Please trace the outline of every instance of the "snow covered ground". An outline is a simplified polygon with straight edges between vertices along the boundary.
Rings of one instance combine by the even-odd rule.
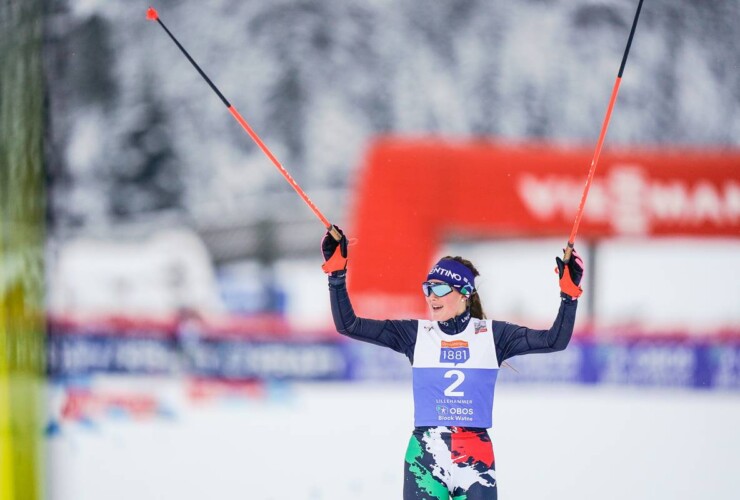
[[[401,497],[403,456],[412,425],[412,397],[408,384],[313,383],[291,384],[265,388],[264,396],[214,400],[198,406],[184,396],[182,379],[142,381],[144,386],[157,389],[164,410],[138,419],[101,416],[90,422],[64,421],[48,441],[48,498],[52,500],[246,499],[269,500],[393,499]],[[740,395],[733,393],[607,387],[500,385],[497,391],[492,435],[496,454],[500,497],[507,500],[526,499],[578,500],[735,499],[740,491],[740,430]]]

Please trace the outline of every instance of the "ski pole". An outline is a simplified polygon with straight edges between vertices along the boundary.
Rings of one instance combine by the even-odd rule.
[[[165,25],[160,18],[157,11],[152,7],[147,10],[146,17],[149,20],[156,21],[165,31],[189,61],[220,99],[234,118],[242,127],[283,176],[286,180],[313,212],[335,239],[337,241],[341,240],[341,235],[315,205],[290,174],[281,164],[251,127],[231,103],[225,97]]]
[[[638,5],[617,77],[614,84],[607,110],[602,126],[590,167],[587,179],[573,225],[564,254],[563,261],[567,263],[570,259],[575,242],[576,236],[585,206],[586,201],[596,168],[611,116],[616,99],[629,52],[632,43],[643,1],[639,0]]]

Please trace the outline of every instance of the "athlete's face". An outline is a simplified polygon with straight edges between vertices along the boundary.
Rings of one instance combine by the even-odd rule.
[[[452,287],[452,291],[441,297],[438,296],[433,292],[426,296],[426,301],[430,311],[432,321],[446,321],[463,313],[467,306],[465,297],[459,292]],[[444,283],[439,280],[430,280],[430,283]]]

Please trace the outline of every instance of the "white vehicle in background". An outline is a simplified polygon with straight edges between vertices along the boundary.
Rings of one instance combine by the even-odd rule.
[[[203,314],[220,314],[225,312],[213,266],[206,247],[194,231],[187,229],[174,229],[159,232],[144,240],[112,240],[81,238],[64,243],[57,248],[48,268],[49,283],[48,294],[49,313],[54,316],[94,317],[116,315],[135,315],[156,318],[167,318],[183,310],[193,310]]]

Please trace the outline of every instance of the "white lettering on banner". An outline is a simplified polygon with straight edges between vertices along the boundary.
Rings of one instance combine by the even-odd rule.
[[[714,347],[713,349],[717,364],[717,368],[716,375],[714,380],[716,387],[727,388],[740,388],[740,348],[729,346]]]
[[[693,378],[697,363],[696,354],[691,348],[683,346],[642,346],[638,348],[622,346],[614,347],[606,353],[604,370],[601,381],[606,383],[633,384],[644,384],[668,386],[689,386]]]
[[[740,220],[740,184],[730,182],[725,185],[725,216],[727,217],[731,224],[737,224]]]
[[[608,179],[610,200],[612,205],[615,209],[612,213],[611,223],[616,232],[626,234],[644,234],[648,232],[648,214],[643,205],[646,198],[647,184],[645,177],[639,168],[629,167],[623,167],[612,171]]]
[[[583,215],[584,220],[609,223],[617,234],[642,234],[649,233],[653,225],[663,223],[699,226],[708,222],[718,226],[732,226],[740,223],[740,185],[731,179],[723,180],[719,186],[705,179],[690,181],[680,179],[664,180],[650,178],[639,165],[623,164],[613,168],[607,176],[594,180],[589,193],[588,203]],[[578,206],[583,190],[582,182],[571,177],[550,175],[541,178],[531,174],[524,174],[518,180],[517,191],[525,206],[537,219],[546,220],[559,217],[570,221]]]
[[[218,351],[218,363],[217,367],[224,376],[236,377],[242,376],[277,377],[318,377],[337,376],[345,371],[345,361],[337,350],[328,346],[295,345],[281,344],[234,343],[227,348]]]

